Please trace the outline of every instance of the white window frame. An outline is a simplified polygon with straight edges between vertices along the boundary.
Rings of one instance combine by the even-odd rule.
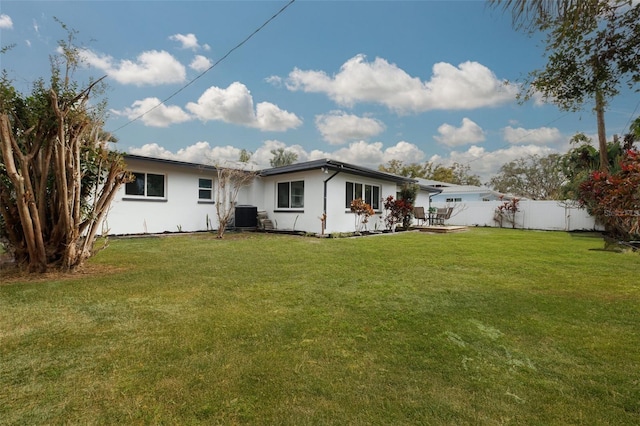
[[[304,198],[305,194],[304,187],[304,180],[297,180],[293,181],[281,181],[276,183],[275,206],[276,210],[285,211],[302,211],[304,208]],[[280,190],[282,185],[287,185],[287,207],[280,204],[281,197],[280,194]],[[292,187],[293,184],[299,184],[302,184],[302,194],[294,194]]]
[[[381,195],[382,191],[382,187],[379,185],[367,183],[351,181],[347,181],[345,184],[345,208],[350,209],[352,200],[360,198],[372,207],[375,211],[380,212],[382,203]],[[367,201],[367,188],[371,191],[370,199]],[[348,185],[352,186],[351,194],[349,194]],[[374,188],[377,188],[378,195],[376,199],[375,192]]]
[[[198,178],[198,203],[210,203],[214,202],[214,182],[213,178]],[[209,191],[210,195],[209,197],[202,197],[202,191]],[[207,181],[210,182],[210,186],[202,186],[203,181]]]
[[[136,176],[136,180],[125,184],[125,195],[124,199],[135,200],[166,201],[167,199],[167,175],[162,173],[140,172],[135,171],[131,173]],[[162,195],[149,195],[149,176],[162,177]],[[142,194],[137,193],[129,193],[130,185],[134,184],[138,178],[139,174],[144,176],[144,181],[142,189]]]

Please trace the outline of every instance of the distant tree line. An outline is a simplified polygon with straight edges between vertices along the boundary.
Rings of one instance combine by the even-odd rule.
[[[386,165],[380,165],[378,170],[388,173],[413,178],[419,178],[462,185],[472,185],[479,186],[482,184],[479,176],[471,173],[469,165],[464,165],[456,162],[449,166],[438,164],[431,162],[406,164],[402,161],[393,159],[389,161]]]

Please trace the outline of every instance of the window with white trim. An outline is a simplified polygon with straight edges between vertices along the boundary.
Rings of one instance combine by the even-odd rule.
[[[198,178],[198,199],[201,201],[213,201],[213,179],[203,178]]]
[[[461,202],[462,200],[462,198],[455,197],[457,198],[446,198],[446,202]]]
[[[380,186],[360,183],[352,182],[346,182],[346,191],[345,208],[350,209],[352,201],[359,198],[369,205],[375,210],[380,210],[380,200],[381,202],[380,193],[381,193]]]
[[[134,197],[147,198],[161,199],[165,198],[165,175],[139,172],[133,172],[134,180],[125,184],[125,195]]]
[[[284,209],[297,209],[304,208],[304,181],[293,181],[289,182],[279,182],[277,185],[277,208]]]

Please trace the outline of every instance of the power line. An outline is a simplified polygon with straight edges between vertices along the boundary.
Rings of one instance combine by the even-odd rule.
[[[114,133],[120,130],[143,117],[170,100],[195,82],[223,61],[235,51],[241,47],[271,22],[286,10],[289,6],[295,2],[295,0],[291,0],[276,13],[268,19],[259,27],[244,39],[228,51],[219,59],[207,69],[188,82],[159,103],[153,107],[142,113],[111,132]]]
[[[633,117],[640,106],[640,101],[639,101],[633,111],[630,115],[626,125],[624,129],[628,129],[630,126],[631,122],[633,119]]]

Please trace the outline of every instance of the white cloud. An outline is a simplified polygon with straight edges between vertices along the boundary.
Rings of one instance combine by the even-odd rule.
[[[149,143],[151,144],[146,144],[139,148],[132,147],[128,150],[130,154],[145,156],[154,158],[158,158],[175,160],[179,159],[175,154],[168,150],[160,146],[156,143]],[[181,161],[189,161],[185,159]]]
[[[458,67],[445,63],[438,63],[433,66],[433,74],[430,81],[423,82],[417,77],[413,77],[397,66],[377,57],[373,62],[366,62],[364,55],[357,55],[343,64],[337,74],[332,77],[321,71],[306,71],[296,68],[289,74],[286,85],[289,90],[309,92],[324,93],[340,105],[351,107],[357,103],[367,102],[381,104],[398,113],[421,112],[437,109],[449,110],[468,109],[500,105],[514,100],[518,89],[499,80],[491,70],[479,63],[470,61],[462,63]]]
[[[325,158],[327,155],[323,153],[319,155],[314,156],[314,154],[318,154],[318,151],[313,151],[310,153],[306,152],[302,146],[298,145],[294,145],[288,146],[283,142],[276,140],[266,140],[253,154],[251,157],[251,161],[259,168],[270,168],[270,161],[273,157],[272,150],[277,150],[281,148],[285,149],[294,153],[297,155],[297,162],[303,162],[315,159]]]
[[[509,126],[502,129],[502,135],[504,140],[512,144],[532,144],[539,145],[558,144],[564,142],[566,138],[561,133],[557,128],[553,128],[543,127],[535,129],[527,129],[520,127],[516,128]]]
[[[270,84],[276,87],[281,87],[283,84],[283,80],[281,77],[277,76],[270,76],[266,78],[265,77],[265,81]]]
[[[452,147],[482,142],[485,140],[485,134],[481,127],[471,120],[465,117],[462,121],[461,127],[455,127],[449,124],[443,124],[438,129],[439,136],[433,136],[440,143],[447,146]]]
[[[200,55],[196,55],[190,64],[189,67],[194,70],[198,72],[203,72],[210,68],[212,65],[212,61],[204,56]]]
[[[174,153],[160,146],[156,143],[152,143],[146,144],[139,148],[132,147],[128,150],[130,154],[145,156],[155,158],[159,158],[200,164],[217,165],[236,164],[239,158],[241,150],[235,147],[229,146],[219,146],[211,147],[209,143],[205,141],[201,141],[181,149]]]
[[[299,126],[302,122],[295,114],[282,110],[275,105],[267,102],[258,103],[255,113],[253,106],[253,99],[250,92],[244,84],[235,81],[225,89],[212,86],[203,93],[196,103],[191,102],[186,105],[187,109],[201,120],[206,121],[214,120],[256,128],[265,131],[282,131]]]
[[[294,145],[288,146],[283,142],[276,140],[267,140],[251,155],[251,161],[257,168],[268,168],[273,155],[270,151],[282,148],[297,154],[299,162],[328,158],[375,169],[392,159],[397,159],[407,163],[421,161],[424,157],[424,153],[415,145],[402,141],[386,149],[381,142],[368,143],[363,141],[355,142],[334,152],[326,152],[318,150],[306,151],[301,145]],[[154,143],[146,144],[139,148],[130,148],[128,152],[132,154],[205,164],[216,164],[228,162],[236,162],[239,158],[241,149],[231,146],[213,147],[207,142],[197,142],[197,143],[182,149],[175,153],[167,150]]]
[[[519,158],[534,155],[545,156],[558,151],[548,147],[533,145],[519,145],[493,151],[487,151],[482,147],[473,145],[465,151],[453,151],[447,156],[433,156],[425,160],[425,153],[412,143],[401,141],[385,149],[381,142],[368,143],[364,141],[355,142],[331,152],[317,150],[307,151],[299,145],[288,146],[283,142],[276,140],[267,140],[252,154],[251,161],[257,168],[269,168],[272,155],[271,150],[282,148],[298,154],[298,162],[327,158],[377,170],[379,165],[384,164],[393,159],[399,160],[406,164],[429,161],[449,167],[455,162],[470,166],[471,173],[479,175],[482,182],[488,182],[491,177],[497,173],[502,165]],[[233,163],[239,159],[241,149],[230,146],[213,147],[207,142],[199,142],[173,153],[154,143],[144,145],[140,148],[132,148],[128,151],[133,154],[205,164]]]
[[[213,86],[207,89],[200,97],[196,103],[191,102],[185,107],[202,121],[217,120],[249,126],[255,121],[253,109],[253,100],[248,89],[245,85],[238,82],[234,82],[225,89]]]
[[[385,130],[385,126],[381,121],[371,118],[353,115],[340,111],[332,111],[331,113],[316,116],[315,120],[316,126],[322,135],[323,139],[332,144],[342,144],[352,140],[366,139],[377,135]]]
[[[182,49],[191,49],[195,51],[200,48],[197,38],[193,33],[190,33],[185,35],[181,34],[176,34],[169,37],[170,40],[179,42]]]
[[[414,144],[404,141],[400,141],[394,146],[387,148],[384,152],[384,164],[393,159],[397,159],[405,163],[418,163],[422,162],[425,156],[424,152]]]
[[[295,128],[302,124],[302,120],[292,113],[280,109],[277,105],[267,102],[259,102],[256,107],[256,123],[252,126],[264,131],[284,131],[288,129]]]
[[[465,152],[452,151],[448,157],[432,156],[429,161],[449,166],[456,162],[461,164],[470,165],[471,173],[479,175],[483,183],[488,182],[491,177],[497,173],[502,165],[521,157],[525,157],[533,155],[545,156],[557,151],[549,147],[534,145],[524,145],[512,146],[505,149],[499,149],[495,151],[486,151],[484,148],[473,145]]]
[[[342,148],[332,153],[331,158],[336,160],[367,167],[377,168],[378,165],[384,163],[384,155],[383,144],[379,142],[368,143],[364,141],[352,142],[348,147]]]
[[[138,86],[149,85],[155,85],[181,83],[186,80],[186,72],[185,67],[166,51],[158,51],[154,50],[141,53],[136,59],[136,61],[122,60],[118,62],[112,57],[108,55],[102,55],[87,49],[79,51],[84,62],[104,71],[110,77],[122,84],[133,84]]]
[[[209,142],[198,142],[195,144],[179,150],[176,154],[176,157],[183,161],[187,161],[202,164],[217,164],[222,165],[228,163],[233,163],[237,162],[240,156],[241,149],[229,145],[225,146],[220,146],[210,147]]]
[[[193,118],[178,106],[168,106],[161,103],[160,99],[151,97],[135,101],[130,108],[126,108],[121,111],[113,110],[111,111],[117,115],[125,116],[132,120],[140,117],[140,119],[145,125],[153,127],[167,127],[173,124],[180,123],[191,120]]]
[[[13,29],[13,22],[10,16],[5,14],[0,14],[0,29],[8,30],[9,29]]]
[[[385,149],[381,142],[376,142],[368,143],[364,141],[350,143],[347,147],[342,148],[330,153],[325,153],[321,158],[325,157],[377,170],[381,164],[385,164],[392,159],[396,159],[406,163],[419,162],[424,158],[424,153],[416,146],[405,141],[401,141],[396,144]]]

